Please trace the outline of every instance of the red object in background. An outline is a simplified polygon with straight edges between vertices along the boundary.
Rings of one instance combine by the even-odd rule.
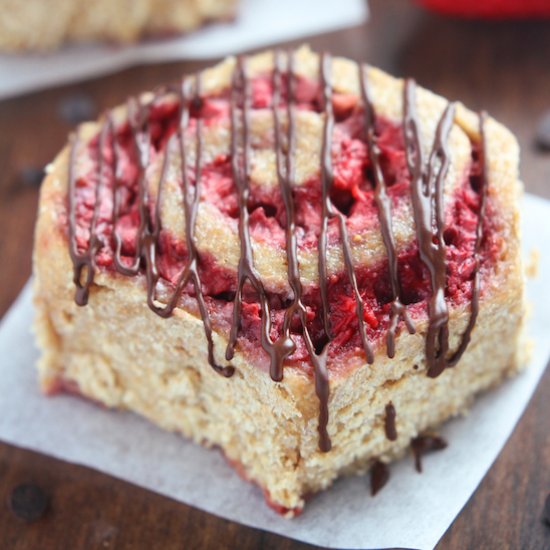
[[[550,0],[418,0],[416,1],[425,7],[439,12],[444,14],[468,18],[489,18],[493,19],[514,18],[527,18],[550,17]]]

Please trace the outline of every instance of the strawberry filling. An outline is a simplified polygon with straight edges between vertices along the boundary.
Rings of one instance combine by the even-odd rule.
[[[88,248],[98,182],[97,169],[101,153],[104,168],[96,230],[100,245],[95,264],[102,270],[114,270],[115,231],[120,240],[122,262],[132,265],[140,219],[138,204],[138,164],[131,131],[127,123],[116,129],[114,140],[109,138],[100,153],[98,136],[88,144],[86,152],[92,168],[77,178],[75,195],[76,234],[77,248],[82,251]],[[366,229],[377,229],[379,224],[371,165],[363,133],[363,112],[355,96],[334,93],[335,125],[332,140],[332,160],[334,176],[331,192],[332,203],[345,217],[350,238]],[[447,273],[446,298],[451,307],[467,303],[471,298],[475,262],[474,253],[480,197],[479,192],[480,170],[477,148],[473,143],[470,166],[446,203],[444,236],[446,245]],[[362,349],[354,295],[345,270],[328,278],[329,316],[333,337],[329,349],[329,368],[337,369],[343,355]],[[410,203],[410,176],[406,160],[401,126],[378,116],[375,125],[382,169],[394,213]],[[387,260],[372,266],[356,266],[358,286],[364,302],[364,318],[368,338],[375,345],[382,340],[390,320],[392,296]],[[214,327],[222,331],[229,331],[237,280],[236,273],[223,267],[217,258],[201,253],[199,269],[203,291]],[[282,195],[277,187],[267,190],[251,184],[250,200],[247,206],[250,214],[250,231],[253,239],[285,250],[286,215]],[[202,168],[202,201],[208,201],[219,213],[221,222],[238,226],[239,213],[236,187],[233,181],[230,155],[220,155]],[[399,276],[405,303],[412,319],[426,318],[431,286],[428,271],[420,259],[415,238],[398,256]],[[317,248],[321,222],[321,192],[320,175],[294,188],[298,245],[303,250]],[[179,105],[177,100],[166,97],[155,103],[149,114],[150,148],[151,160],[162,152],[179,121]],[[187,253],[184,240],[161,227],[157,253],[157,266],[162,279],[174,286],[185,265]],[[261,365],[269,360],[259,345],[261,314],[257,294],[245,286],[239,342],[241,349],[256,354]],[[483,238],[480,253],[482,279],[494,261],[502,245],[499,235],[499,221],[489,195],[483,225]],[[207,125],[229,120],[229,91],[194,103],[191,110],[191,127],[199,117]],[[316,345],[323,345],[322,308],[318,287],[305,287],[303,301],[307,307],[310,332]],[[320,86],[317,82],[299,79],[295,88],[296,108],[318,112],[322,111]],[[252,79],[251,101],[253,110],[270,109],[272,96],[271,76]],[[285,310],[290,302],[289,297],[268,291],[273,320],[272,337],[276,339],[281,329]],[[297,319],[290,328],[297,348],[287,362],[310,369],[309,357]],[[196,311],[193,286],[188,284],[181,302],[188,309]],[[334,217],[328,225],[328,241],[333,244],[341,242],[339,229]],[[113,225],[113,188],[116,177],[118,220]],[[117,166],[114,171],[115,139]],[[287,101],[283,93],[282,106]]]

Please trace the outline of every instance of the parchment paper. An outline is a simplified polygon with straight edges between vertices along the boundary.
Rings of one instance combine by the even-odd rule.
[[[84,44],[66,47],[57,52],[46,54],[0,54],[0,99],[30,91],[108,73],[134,64],[191,59],[209,59],[221,57],[253,48],[359,24],[367,17],[367,4],[365,0],[267,0],[240,0],[237,20],[227,23],[214,24],[189,35],[177,38],[149,41],[133,46],[120,47]]]
[[[525,251],[538,247],[542,253],[539,278],[528,282],[528,293],[534,308],[529,330],[535,344],[531,364],[526,371],[478,400],[468,417],[450,421],[441,432],[451,445],[447,449],[425,457],[423,475],[416,474],[410,457],[392,466],[389,484],[374,499],[370,496],[367,478],[352,478],[339,481],[334,487],[312,499],[301,516],[293,520],[284,520],[264,505],[259,489],[241,480],[217,451],[203,449],[174,434],[166,433],[132,414],[104,410],[79,398],[64,395],[48,398],[39,393],[34,365],[37,355],[29,330],[32,314],[29,287],[25,289],[0,326],[0,439],[19,446],[40,451],[65,460],[89,466],[225,518],[318,545],[337,548],[382,548],[387,547],[432,548],[465,504],[498,454],[524,409],[543,371],[550,352],[550,256],[547,251],[550,240],[550,202],[527,195],[523,211]]]

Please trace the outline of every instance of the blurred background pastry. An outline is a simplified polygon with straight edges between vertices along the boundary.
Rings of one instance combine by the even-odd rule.
[[[191,32],[211,21],[232,19],[235,15],[238,0],[96,0],[92,2],[84,0],[28,0],[23,2],[19,0],[0,0],[0,50],[9,51],[46,51],[55,49],[68,42],[108,41],[115,43],[129,43],[134,42],[145,36],[160,36]]]

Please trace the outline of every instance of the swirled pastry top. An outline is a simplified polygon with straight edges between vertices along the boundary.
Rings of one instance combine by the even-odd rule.
[[[158,315],[169,316],[179,306],[198,313],[204,322],[210,364],[224,376],[234,373],[230,363],[236,345],[266,354],[274,380],[281,380],[285,364],[302,364],[313,369],[322,417],[328,397],[328,373],[339,356],[352,353],[372,363],[375,349],[385,340],[389,357],[395,353],[395,334],[426,325],[426,361],[430,377],[459,362],[475,325],[485,274],[495,270],[506,243],[506,214],[499,213],[498,194],[506,192],[503,173],[487,152],[498,150],[498,139],[508,139],[491,118],[476,115],[416,86],[413,80],[401,81],[369,66],[302,48],[294,52],[272,52],[229,60],[171,86],[140,96],[105,114],[101,121],[81,126],[64,155],[67,172],[67,194],[59,202],[59,228],[66,232],[75,274],[77,303],[85,305],[96,273],[116,272],[145,281],[148,304]],[[455,350],[449,349],[449,312],[454,308],[471,308],[470,319]],[[228,334],[224,366],[213,349],[212,329]],[[330,447],[321,419],[320,428],[322,447]]]

